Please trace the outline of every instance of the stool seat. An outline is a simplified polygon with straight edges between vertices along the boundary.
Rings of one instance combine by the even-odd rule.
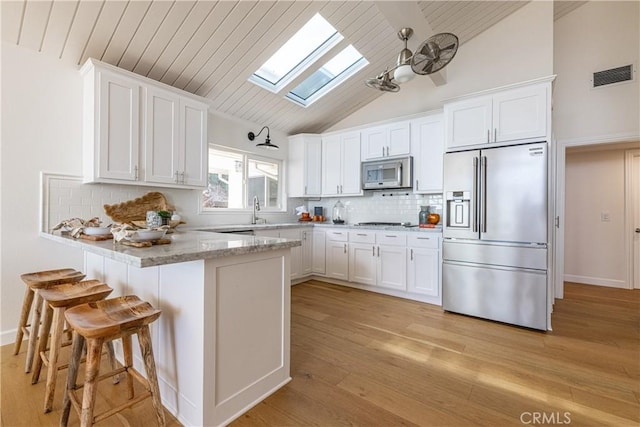
[[[38,353],[33,365],[32,385],[38,382],[43,363],[48,366],[47,381],[45,388],[45,394],[44,413],[50,412],[52,408],[58,370],[67,367],[58,363],[62,341],[65,319],[64,315],[65,311],[75,306],[104,299],[112,292],[112,288],[98,280],[88,280],[75,283],[64,283],[38,290],[38,295],[44,302],[45,310],[41,336],[39,340]],[[112,366],[116,366],[115,357],[112,344],[107,350]],[[51,342],[48,357],[46,353],[49,335],[52,326]]]
[[[106,300],[85,303],[66,310],[65,315],[66,321],[74,331],[72,348],[60,426],[67,426],[72,405],[79,414],[81,427],[89,426],[132,406],[147,398],[151,398],[156,414],[157,425],[164,426],[166,422],[161,401],[155,363],[153,354],[149,324],[159,318],[161,311],[134,295],[129,295]],[[106,377],[99,375],[100,368],[99,357],[102,345],[116,339],[122,339],[123,359],[123,367],[112,371],[108,375],[126,372],[127,388],[127,401],[103,413],[94,415],[94,409],[97,392],[97,383]],[[133,368],[132,338],[133,334],[137,335],[144,367],[147,375],[146,379]],[[76,384],[79,360],[85,341],[87,350],[87,361],[83,386]],[[135,397],[133,382],[134,378],[143,384],[146,391]],[[75,392],[83,387],[83,393],[81,399]]]
[[[60,269],[34,272],[22,274],[21,278],[26,285],[21,312],[14,345],[14,354],[18,354],[20,350],[23,338],[26,335],[28,339],[28,345],[25,363],[25,373],[31,371],[39,333],[43,304],[43,300],[39,294],[40,290],[66,283],[75,283],[81,281],[86,275],[71,268]],[[32,317],[30,324],[28,323],[29,315],[34,306]]]
[[[94,302],[73,307],[65,312],[66,320],[71,327],[86,338],[103,338],[116,337],[128,331],[136,329],[153,322],[160,316],[161,311],[153,307],[147,302],[140,300],[135,294],[101,301]]]
[[[113,290],[112,288],[98,280],[88,280],[75,283],[65,283],[46,289],[40,290],[40,294],[45,301],[52,307],[57,307],[64,306],[68,307],[75,306],[88,302],[101,300],[107,297]]]
[[[27,285],[33,289],[40,289],[64,283],[75,283],[80,281],[85,277],[84,273],[75,270],[71,268],[64,268],[66,269],[61,269],[27,273],[21,275],[21,278]]]

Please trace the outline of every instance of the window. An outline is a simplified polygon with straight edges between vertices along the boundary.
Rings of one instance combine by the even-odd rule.
[[[242,153],[218,147],[209,149],[209,163],[208,186],[202,195],[202,210],[213,211],[220,209],[249,209],[252,205],[254,195],[258,198],[262,210],[282,210],[280,182],[281,161],[261,157],[248,153]]]
[[[279,93],[284,88],[293,86],[295,79],[342,41],[344,37],[327,21],[320,14],[316,14],[264,64],[250,77],[249,81],[275,93]],[[307,107],[367,65],[369,63],[351,44],[327,62],[312,73],[303,81],[297,84],[295,88],[287,93],[285,97],[302,106]]]

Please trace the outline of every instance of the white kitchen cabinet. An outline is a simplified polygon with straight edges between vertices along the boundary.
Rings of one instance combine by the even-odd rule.
[[[376,272],[377,260],[375,256],[375,244],[355,243],[349,243],[349,281],[369,285],[376,285]]]
[[[411,146],[414,165],[413,170],[414,178],[414,193],[442,193],[443,189],[443,164],[444,142],[444,127],[442,114],[436,114],[417,119],[411,120]]]
[[[91,67],[83,70],[84,86],[83,99],[83,173],[85,182],[136,182],[139,177],[139,163],[140,141],[139,118],[140,87],[137,81],[106,70]]]
[[[313,242],[314,234],[312,229],[302,229],[301,232],[302,249],[301,254],[301,267],[300,272],[301,276],[305,276],[310,275],[313,271],[313,253],[314,247]]]
[[[90,58],[81,70],[84,80],[83,170],[85,182],[129,183],[178,188],[201,188],[207,185],[208,175],[207,116],[208,108],[206,103],[187,93]]]
[[[362,195],[360,161],[361,156],[360,147],[360,132],[347,132],[349,133],[335,134],[322,137],[322,196],[351,196]]]
[[[424,295],[436,298],[440,300],[441,296],[440,291],[440,236],[418,234],[409,236],[407,252],[408,259],[407,272],[407,291],[413,293]]]
[[[330,229],[326,231],[326,271],[325,275],[328,277],[347,281],[349,278],[349,264],[348,241],[347,231]]]
[[[313,134],[299,134],[289,138],[288,168],[287,171],[288,193],[289,197],[319,197],[322,193],[322,171],[321,167],[322,155],[322,139],[321,135]]]
[[[377,245],[377,286],[398,290],[405,291],[407,286],[406,279],[406,267],[407,263],[406,250],[406,246]]]
[[[302,276],[303,250],[302,246],[299,246],[291,248],[291,258],[290,263],[291,279],[296,279]],[[292,229],[280,229],[278,237],[286,239],[300,240],[303,246],[304,244],[304,241],[302,241],[302,236],[303,230],[296,228]]]
[[[490,94],[448,103],[444,107],[446,130],[446,147],[450,150],[474,145],[515,141],[526,142],[547,139],[549,131],[548,124],[550,120],[550,82],[544,82],[500,91]]]
[[[325,233],[323,230],[319,230],[313,229],[312,246],[313,246],[312,253],[312,273],[315,273],[324,275],[326,270],[326,248]]]
[[[368,160],[392,156],[409,155],[411,146],[410,133],[410,121],[402,121],[364,129],[361,131],[362,141],[362,160]]]
[[[178,95],[172,92],[150,86],[143,89],[145,101],[144,126],[145,130],[144,137],[145,156],[144,171],[144,180],[149,183],[170,184],[193,187],[203,187],[207,185],[207,106],[203,104]]]

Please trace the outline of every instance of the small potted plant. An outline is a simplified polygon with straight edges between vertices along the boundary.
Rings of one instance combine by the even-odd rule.
[[[171,218],[171,212],[163,210],[157,212],[162,221],[162,225],[169,225],[169,222]]]

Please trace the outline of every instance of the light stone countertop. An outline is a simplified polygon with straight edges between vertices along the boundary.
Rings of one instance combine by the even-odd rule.
[[[137,267],[145,267],[192,261],[204,259],[241,255],[283,249],[301,246],[301,241],[288,239],[263,237],[198,231],[177,231],[164,237],[172,240],[171,244],[158,245],[141,248],[132,247],[116,243],[112,240],[100,241],[92,241],[81,239],[75,239],[67,235],[40,232],[39,235],[44,238],[70,246],[76,247]]]
[[[442,233],[442,225],[438,225],[434,228],[405,227],[403,226],[362,226],[354,224],[334,224],[330,221],[319,223],[321,222],[308,222],[283,223],[257,224],[237,224],[217,225],[194,227],[191,229],[200,231],[217,232],[252,231],[274,229],[281,229],[307,227],[334,228],[343,228],[349,229],[372,230],[400,231],[426,233]]]

